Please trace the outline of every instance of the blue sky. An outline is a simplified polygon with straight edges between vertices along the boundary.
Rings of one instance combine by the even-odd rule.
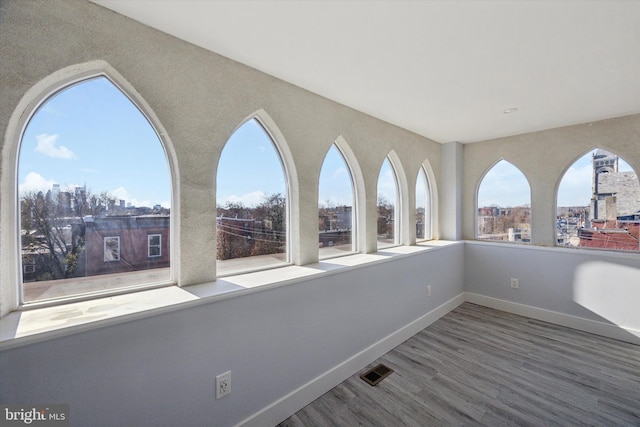
[[[249,120],[238,129],[230,138],[222,152],[217,171],[217,205],[224,206],[228,202],[241,203],[246,206],[254,206],[260,203],[264,196],[276,193],[286,194],[286,188],[283,167],[273,143],[268,135],[256,120]],[[326,204],[351,206],[353,198],[351,179],[344,159],[334,144],[328,151],[325,157],[319,180],[319,203]]]
[[[397,202],[397,189],[395,173],[387,157],[385,159],[380,170],[378,180],[378,187],[377,189],[378,199],[383,198],[394,204]]]
[[[70,87],[53,96],[36,111],[27,125],[22,139],[18,173],[20,192],[49,190],[55,182],[64,188],[86,185],[94,193],[108,191],[115,199],[123,199],[135,206],[153,206],[157,203],[170,208],[171,195],[169,171],[165,153],[152,126],[130,100],[105,78],[99,77]],[[259,204],[265,195],[286,192],[283,167],[271,140],[257,120],[249,120],[235,132],[223,150],[217,173],[217,205],[225,205],[228,201],[240,202],[249,207]],[[478,194],[479,205],[517,206],[530,202],[528,184],[518,170],[508,162],[502,161],[486,174]],[[326,155],[319,180],[319,204],[352,205],[353,198],[351,177],[343,157],[334,144]],[[568,169],[559,188],[559,206],[587,205],[590,199],[591,185],[591,153],[587,153]],[[378,179],[378,193],[390,201],[395,200],[395,181],[390,163],[385,159]],[[618,166],[623,171],[632,169],[623,160]]]
[[[270,138],[260,124],[255,120],[250,120],[245,123],[230,137],[223,150],[219,161],[217,173],[217,205],[224,206],[229,202],[240,203],[248,207],[256,206],[267,196],[278,193],[286,196],[286,188],[283,166],[275,147]]]
[[[106,79],[101,77],[72,86],[52,97],[37,110],[26,127],[21,144],[18,176],[20,192],[31,191],[48,191],[55,182],[63,188],[86,185],[88,190],[96,194],[106,190],[118,199],[123,199],[135,206],[153,206],[157,203],[170,208],[171,194],[169,172],[166,156],[155,132],[146,119],[128,98]]]

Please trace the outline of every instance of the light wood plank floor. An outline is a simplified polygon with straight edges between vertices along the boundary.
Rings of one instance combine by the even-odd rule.
[[[435,426],[447,425],[528,426],[640,426],[640,346],[630,344],[471,304],[466,302],[372,364],[383,363],[396,371],[373,388],[355,375],[281,423],[281,427],[306,426]]]

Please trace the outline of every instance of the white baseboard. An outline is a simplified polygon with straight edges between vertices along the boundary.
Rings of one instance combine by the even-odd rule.
[[[345,380],[369,364],[399,345],[449,312],[465,302],[465,294],[463,292],[395,332],[387,336],[326,372],[239,423],[237,426],[257,426],[276,425],[284,420]]]
[[[500,299],[467,292],[464,299],[468,302],[495,309],[567,327],[574,329],[599,335],[618,340],[640,345],[640,331],[634,330],[611,324],[570,315]]]

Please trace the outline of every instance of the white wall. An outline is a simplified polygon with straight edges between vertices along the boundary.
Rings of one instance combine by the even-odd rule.
[[[595,327],[608,324],[639,330],[638,316],[629,304],[638,300],[638,255],[619,256],[551,248],[467,242],[293,283],[114,325],[0,351],[0,402],[24,403],[51,402],[70,403],[74,425],[232,425],[247,419],[255,424],[276,422],[374,358],[460,301],[465,291],[477,302],[554,316],[559,322],[572,319]],[[439,215],[446,227],[442,235],[473,238],[476,182],[490,164],[503,157],[522,169],[532,185],[534,239],[540,245],[553,245],[554,194],[564,167],[596,145],[620,154],[638,168],[640,162],[638,143],[640,116],[636,116],[450,148],[442,157],[440,145],[148,28],[85,1],[0,2],[0,125],[2,141],[0,212],[0,298],[16,286],[15,239],[15,192],[15,130],[10,127],[11,118],[25,113],[18,108],[28,92],[61,69],[97,60],[108,63],[148,106],[164,129],[176,171],[176,235],[181,249],[173,263],[179,267],[177,282],[185,286],[215,280],[215,181],[217,160],[225,143],[236,127],[257,111],[265,111],[291,151],[289,161],[297,173],[291,203],[295,207],[294,260],[301,264],[316,260],[317,181],[324,154],[339,136],[347,142],[362,171],[364,252],[375,250],[375,204],[378,167],[392,149],[406,174],[408,206],[419,166],[428,158],[440,192],[448,191]],[[213,397],[214,376],[231,369],[233,393],[217,402]],[[509,277],[520,278],[520,290],[509,288]],[[442,161],[455,168],[442,174]],[[433,297],[426,298],[426,285],[432,285]]]
[[[261,413],[248,421],[266,426],[283,418],[443,314],[463,298],[462,243],[305,279],[281,287],[245,292],[217,301],[115,324],[103,323],[94,329],[7,347],[0,352],[0,401],[25,404],[58,402],[70,404],[73,425],[232,425]],[[186,287],[215,281],[215,170],[225,142],[242,122],[256,114],[265,119],[284,150],[290,185],[292,261],[302,265],[317,260],[317,185],[324,155],[337,138],[347,145],[362,174],[359,191],[360,246],[363,252],[376,251],[376,201],[379,166],[391,151],[402,176],[404,207],[415,206],[413,193],[418,170],[426,160],[431,167],[430,176],[440,180],[440,145],[431,141],[154,30],[86,1],[37,0],[0,2],[0,130],[2,138],[0,169],[0,294],[3,315],[15,308],[17,298],[16,159],[22,126],[42,98],[75,79],[102,72],[113,78],[150,116],[166,144],[174,174],[174,204],[172,208],[172,261],[178,285]],[[214,400],[214,376],[231,369],[233,393],[220,400]],[[403,242],[414,241],[414,227],[405,227]],[[414,218],[408,208],[402,214],[405,222]],[[426,285],[432,285],[433,296],[426,297]]]
[[[465,280],[465,291],[470,301],[527,316],[640,344],[640,311],[637,306],[640,299],[640,258],[637,254],[609,253],[601,251],[542,247],[511,244],[480,242],[466,242],[464,258]],[[518,278],[519,289],[511,289],[510,278]]]
[[[70,404],[73,425],[151,425],[230,426],[246,419],[294,391],[298,392],[253,420],[254,425],[273,425],[427,325],[418,323],[415,330],[400,330],[451,299],[462,295],[462,268],[463,244],[446,247],[322,277],[195,307],[16,348],[0,352],[0,403],[58,402]],[[214,376],[232,370],[232,393],[220,400],[214,399]],[[426,285],[432,285],[432,296],[427,298]],[[314,380],[320,385],[310,384],[302,391],[297,389]]]

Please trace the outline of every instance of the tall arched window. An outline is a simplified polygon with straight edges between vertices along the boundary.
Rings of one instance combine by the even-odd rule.
[[[595,149],[575,161],[565,172],[558,189],[556,221],[557,244],[561,246],[582,247],[609,250],[639,251],[640,205],[640,187],[637,175],[628,163],[615,154],[602,149]]]
[[[223,275],[279,266],[287,263],[287,185],[282,160],[275,144],[263,126],[255,119],[250,119],[235,131],[226,144],[220,158],[217,173],[217,273]]]
[[[377,228],[377,245],[378,249],[384,248],[398,244],[399,240],[398,205],[398,190],[397,177],[394,169],[387,156],[382,165],[379,174],[377,188],[377,209],[378,213]]]
[[[531,199],[529,183],[520,170],[504,159],[497,163],[485,174],[479,187],[477,199],[477,238],[486,240],[530,243],[531,235]]]
[[[353,233],[355,222],[353,181],[350,169],[347,164],[343,155],[334,143],[325,157],[319,180],[319,210],[318,217],[319,239],[319,255],[321,259],[354,251],[354,244]]]
[[[18,165],[22,275],[22,303],[111,291],[123,288],[170,281],[170,234],[171,174],[163,145],[147,118],[127,96],[107,78],[101,76],[79,82],[54,93],[33,113],[21,137]]]
[[[421,167],[418,173],[416,184],[416,240],[419,241],[428,240],[432,239],[432,214],[431,191],[428,178],[424,167]]]

